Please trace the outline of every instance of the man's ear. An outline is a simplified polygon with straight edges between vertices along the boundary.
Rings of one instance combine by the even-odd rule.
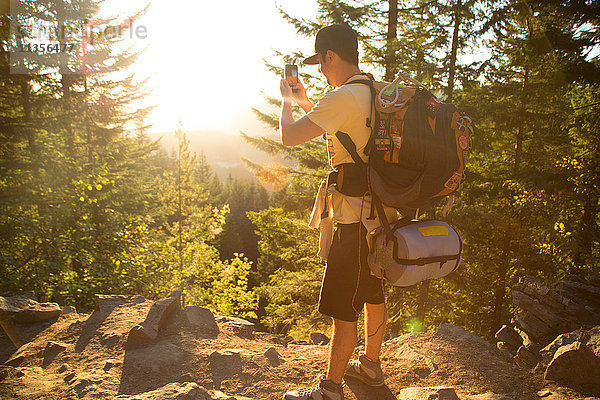
[[[333,58],[338,57],[338,55],[334,52],[331,50],[327,50],[325,56],[327,59],[328,63],[332,64],[330,63],[335,59]]]

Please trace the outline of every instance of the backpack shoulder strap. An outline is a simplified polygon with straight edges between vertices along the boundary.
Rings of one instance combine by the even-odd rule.
[[[366,165],[362,159],[359,155],[356,148],[355,144],[349,135],[345,132],[337,131],[335,135],[340,142],[348,152],[356,164],[363,166]]]
[[[365,155],[369,155],[374,143],[375,131],[379,125],[379,114],[375,107],[375,101],[377,94],[376,90],[374,86],[374,80],[372,76],[368,73],[369,79],[359,79],[345,83],[344,85],[355,84],[361,84],[369,86],[371,94],[371,102],[370,115],[366,122],[366,126],[371,129],[371,133],[368,141],[363,151]],[[355,152],[356,154],[356,147],[354,146]],[[344,145],[349,152],[348,148]],[[375,120],[372,118],[375,117]]]

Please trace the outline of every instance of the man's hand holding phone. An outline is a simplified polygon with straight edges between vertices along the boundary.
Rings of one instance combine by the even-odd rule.
[[[294,99],[299,106],[306,112],[310,111],[312,109],[313,105],[308,98],[304,87],[298,76],[297,65],[286,64],[284,77],[280,83],[280,90],[284,101]]]

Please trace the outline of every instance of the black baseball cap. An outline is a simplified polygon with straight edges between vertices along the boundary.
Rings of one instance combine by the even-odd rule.
[[[318,64],[317,57],[318,53],[324,54],[328,50],[332,50],[343,59],[350,62],[358,61],[358,45],[357,36],[354,30],[345,24],[332,24],[334,25],[327,26],[319,30],[316,36],[315,43],[315,51],[317,54],[307,58],[302,62],[305,64]]]

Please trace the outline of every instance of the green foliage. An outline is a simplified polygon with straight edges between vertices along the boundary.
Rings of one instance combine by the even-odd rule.
[[[199,159],[189,151],[189,143],[180,125],[175,133],[179,144],[176,154],[170,156],[160,149],[160,142],[148,139],[144,120],[151,108],[135,109],[134,104],[148,93],[143,84],[134,82],[130,70],[137,56],[120,43],[118,38],[103,37],[96,40],[81,70],[70,74],[54,65],[30,64],[30,74],[8,74],[8,57],[0,59],[0,98],[0,229],[0,293],[7,294],[30,289],[42,300],[74,305],[81,311],[93,309],[93,294],[99,293],[139,294],[155,299],[174,289],[182,289],[187,300],[223,313],[251,317],[256,307],[256,295],[247,287],[251,262],[237,253],[223,261],[212,243],[223,230],[230,212],[228,193],[222,201],[214,200],[223,189],[202,154]],[[53,24],[77,24],[91,18],[98,5],[97,1],[89,0],[64,11],[66,20],[58,19],[53,2],[22,3],[25,12]],[[0,46],[9,49],[9,17],[3,14],[0,18]],[[25,24],[23,32],[25,36],[32,34]],[[266,198],[257,192],[256,197],[266,202]],[[144,10],[131,17],[136,19]]]

